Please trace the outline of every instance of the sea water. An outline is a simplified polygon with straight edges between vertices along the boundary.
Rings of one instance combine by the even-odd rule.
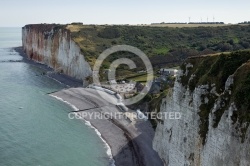
[[[48,93],[56,91],[67,87],[43,75],[44,70],[33,65],[22,62],[22,58],[18,53],[14,51],[13,47],[21,46],[21,28],[0,28],[0,165],[3,166],[102,166],[109,165],[109,158],[106,152],[105,144],[98,136],[93,129],[87,126],[83,120],[69,120],[68,113],[73,110],[70,106],[48,95]]]

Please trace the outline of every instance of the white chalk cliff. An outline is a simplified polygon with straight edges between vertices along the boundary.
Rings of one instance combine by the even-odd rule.
[[[187,69],[181,71],[173,87],[166,98],[162,101],[161,108],[161,112],[180,112],[182,116],[180,120],[166,119],[158,123],[154,140],[153,147],[164,161],[165,165],[174,166],[250,166],[250,133],[249,122],[243,122],[239,120],[240,112],[237,120],[232,120],[234,115],[238,110],[231,96],[233,94],[234,88],[233,87],[237,78],[235,75],[241,68],[244,71],[249,71],[249,62],[242,64],[234,73],[227,77],[227,80],[223,86],[224,87],[223,92],[219,93],[216,92],[215,84],[196,84],[195,88],[191,89],[184,84],[189,84],[196,76],[199,67],[196,68],[193,73],[190,73],[188,82],[183,81],[180,77],[187,76],[189,71],[195,68],[192,63],[193,59],[190,63],[186,63],[185,68]],[[211,106],[207,115],[201,112],[202,106],[208,106],[209,100]],[[223,106],[227,104],[220,117],[218,114]],[[199,58],[199,62],[196,66],[202,65],[202,62]],[[216,61],[210,66],[216,66]],[[204,80],[205,73],[200,78]],[[211,99],[209,95],[215,96]],[[209,67],[204,70],[209,71]],[[216,121],[216,116],[219,117]]]
[[[66,28],[59,25],[47,24],[39,24],[37,25],[26,25],[22,30],[22,35],[23,47],[25,52],[29,58],[33,60],[47,65],[57,71],[65,74],[75,78],[83,80],[83,84],[87,85],[88,83],[85,79],[93,74],[89,63],[85,60],[84,56],[81,52],[80,47],[71,39],[70,32]]]

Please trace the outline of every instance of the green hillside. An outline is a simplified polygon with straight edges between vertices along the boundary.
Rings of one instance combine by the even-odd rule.
[[[209,115],[215,103],[219,101],[219,106],[216,111],[212,113],[214,116],[213,127],[217,127],[223,114],[230,106],[233,102],[236,106],[238,111],[234,111],[231,117],[232,120],[240,132],[241,140],[243,142],[245,138],[245,134],[249,126],[250,122],[250,60],[250,51],[238,51],[230,53],[218,55],[213,55],[200,57],[190,58],[183,64],[181,68],[187,75],[182,76],[180,81],[183,85],[187,87],[192,91],[199,85],[209,85],[208,93],[202,96],[203,104],[201,104],[200,109],[199,115],[201,120],[200,129],[199,133],[203,139],[204,144],[206,136],[208,130],[209,120],[208,122]],[[227,79],[233,74],[233,85],[230,86],[228,90],[225,90],[225,86]],[[211,92],[215,87],[216,94]],[[192,63],[193,67],[189,66],[185,66]],[[205,98],[209,100],[205,103]]]
[[[71,32],[73,40],[77,42],[82,49],[82,51],[92,65],[100,53],[110,46],[120,44],[127,44],[136,47],[140,49],[149,56],[151,61],[154,66],[163,66],[172,63],[178,63],[190,56],[209,54],[218,52],[233,51],[250,48],[250,26],[234,25],[230,26],[208,27],[185,27],[181,28],[175,27],[161,27],[139,26],[127,26],[123,25],[119,26],[103,25],[68,25],[67,27]],[[113,59],[114,59],[122,55],[114,55]],[[133,56],[129,57],[133,59]]]

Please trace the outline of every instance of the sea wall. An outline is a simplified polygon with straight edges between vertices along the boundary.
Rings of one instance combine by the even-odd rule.
[[[179,74],[174,86],[169,92],[168,96],[162,101],[161,108],[161,112],[180,112],[182,116],[177,120],[165,119],[158,123],[155,136],[153,143],[153,147],[164,161],[165,165],[174,166],[236,166],[245,166],[250,165],[250,139],[249,116],[249,103],[244,95],[250,92],[248,88],[244,82],[248,83],[250,72],[250,62],[248,61],[250,53],[241,56],[237,55],[228,57],[208,57],[194,59],[190,59],[187,63],[183,65],[182,70]],[[220,80],[227,80],[220,86],[217,85],[221,83]],[[242,57],[247,57],[246,59],[238,63]],[[233,64],[230,68],[226,67],[228,63]],[[217,66],[219,71],[213,69]],[[224,72],[224,76],[219,74]]]
[[[23,48],[28,57],[33,60],[47,65],[55,70],[55,71],[60,72],[72,77],[83,80],[83,85],[85,86],[89,84],[86,78],[92,75],[92,71],[89,63],[85,60],[84,56],[81,52],[80,47],[72,40],[70,35],[70,31],[66,29],[64,25],[48,24],[39,24],[35,25],[27,25],[22,28],[22,36]]]

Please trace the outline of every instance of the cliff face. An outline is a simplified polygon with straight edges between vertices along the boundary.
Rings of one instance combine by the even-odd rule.
[[[80,48],[71,38],[70,31],[65,28],[66,27],[61,25],[45,24],[41,24],[39,25],[26,25],[22,30],[22,36],[23,46],[24,50],[30,59],[47,65],[52,68],[56,71],[61,72],[72,77],[83,80],[83,84],[87,85],[88,83],[85,79],[93,73],[89,64],[81,53]]]
[[[175,166],[192,165],[201,166],[233,166],[238,165],[245,166],[250,165],[250,130],[249,126],[250,118],[250,66],[250,52],[237,52],[229,55],[210,56],[206,57],[196,58],[189,59],[183,66],[178,78],[175,83],[174,87],[163,101],[161,107],[161,112],[179,112],[183,115],[180,120],[175,120],[167,119],[158,124],[153,144],[154,149],[156,150],[164,161],[166,165]]]

